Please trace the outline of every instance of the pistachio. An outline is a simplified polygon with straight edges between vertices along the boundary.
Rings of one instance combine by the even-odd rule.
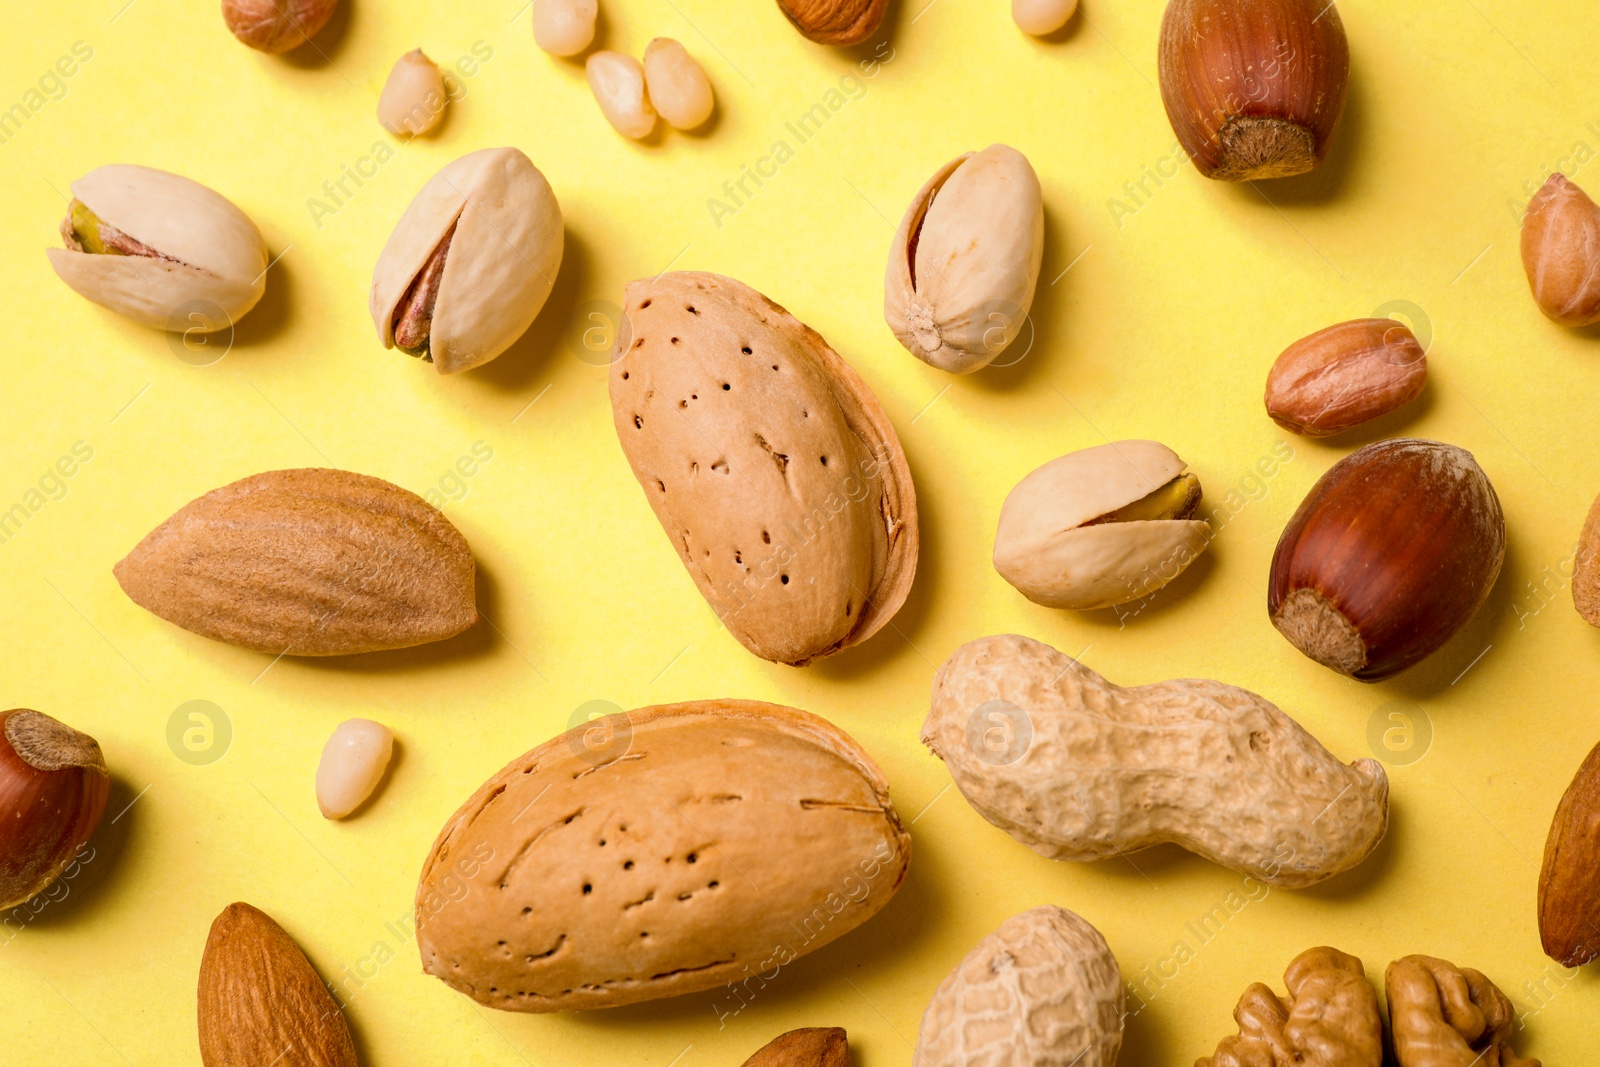
[[[397,224],[375,266],[369,308],[382,343],[431,361],[442,375],[477,367],[499,356],[526,331],[548,298],[563,255],[563,231],[560,207],[545,177],[520,150],[507,147],[475,151],[446,165],[417,194]]]
[[[990,364],[1016,337],[1028,315],[1040,270],[1043,242],[1042,196],[1038,178],[1025,156],[1006,145],[996,144],[976,153],[968,153],[942,166],[917,193],[894,238],[885,283],[885,319],[899,341],[917,358],[951,373],[968,373]]]
[[[266,245],[252,221],[228,199],[190,179],[151,168],[120,164],[99,167],[70,186],[74,195],[60,229],[65,247],[46,250],[52,266],[62,280],[84,297],[140,323],[162,329],[211,331],[228,328],[258,302],[264,291],[268,261]]]
[[[1024,478],[1008,496],[1002,508],[993,554],[996,571],[1030,600],[1046,606],[1085,610],[1108,607],[1145,597],[1174,579],[1208,546],[1210,524],[1196,517],[1201,497],[1199,481],[1173,451],[1154,441],[1122,441],[1077,451],[1048,462]]]

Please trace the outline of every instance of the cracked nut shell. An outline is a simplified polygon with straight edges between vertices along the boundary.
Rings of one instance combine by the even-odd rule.
[[[452,374],[484,364],[502,354],[528,329],[548,298],[563,258],[564,233],[561,210],[546,178],[520,150],[508,147],[477,150],[448,163],[416,195],[392,232],[374,268],[369,309],[384,348],[396,347],[431,360],[440,374]]]
[[[702,595],[735,639],[760,658],[798,666],[869,639],[900,609],[913,582],[918,554],[917,508],[910,472],[896,433],[871,390],[824,339],[760,293],[729,277],[686,271],[633,282],[624,296],[624,316],[609,377],[614,424],[625,456],[662,527]]]
[[[1154,441],[1120,441],[1080,450],[1046,463],[1021,480],[1003,502],[992,557],[996,571],[1031,601],[1049,607],[1088,610],[1108,607],[1146,597],[1175,578],[1209,546],[1210,523],[1196,517],[1202,493],[1198,480],[1172,450]]]
[[[816,716],[790,708],[742,700],[707,700],[645,708],[595,720],[543,743],[490,778],[444,826],[425,863],[416,898],[416,932],[424,969],[485,1006],[511,1011],[548,1012],[610,1007],[714,988],[784,964],[853,930],[880,910],[903,882],[911,841],[888,796],[887,780],[871,759],[849,735]]]
[[[1043,209],[1040,182],[1025,155],[1008,146],[998,143],[975,153],[965,153],[941,167],[916,194],[893,239],[885,281],[885,319],[900,343],[923,362],[953,373],[970,373],[990,364],[1012,343],[1027,320],[1039,276],[1043,246]]]
[[[70,185],[74,198],[60,229],[66,247],[46,249],[55,273],[81,296],[146,326],[173,331],[209,332],[229,328],[257,304],[264,292],[269,253],[257,227],[238,207],[216,192],[188,178],[144,166],[117,163],[97,168]]]
[[[1471,454],[1456,446],[1418,439],[1393,439],[1370,444],[1339,461],[1315,484],[1282,533],[1271,565],[1268,607],[1272,622],[1287,639],[1309,657],[1338,672],[1365,681],[1378,681],[1403,671],[1440,648],[1476,614],[1498,578],[1505,552],[1505,522],[1497,494]]]

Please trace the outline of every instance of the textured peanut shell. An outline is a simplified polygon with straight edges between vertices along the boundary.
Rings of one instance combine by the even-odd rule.
[[[1129,440],[1075,451],[1044,464],[1020,481],[1003,503],[992,556],[996,571],[1031,601],[1051,607],[1087,610],[1107,607],[1145,597],[1180,574],[1209,544],[1210,526],[1203,520],[1148,520],[1087,525],[1093,520],[1149,495],[1185,471],[1186,465],[1171,449],[1154,441]]]
[[[1393,319],[1373,318],[1336,324],[1296,341],[1279,356],[1268,375],[1264,400],[1269,416],[1279,425],[1295,433],[1316,437],[1336,434],[1389,413],[1419,396],[1427,384],[1426,354],[1409,328]]]
[[[1558,805],[1547,837],[1538,888],[1537,904],[1542,945],[1547,955],[1568,967],[1582,966],[1600,955],[1600,745],[1595,746],[1580,767]]]
[[[1213,1056],[1198,1060],[1195,1067],[1379,1067],[1383,1060],[1382,1021],[1375,990],[1367,980],[1361,959],[1329,947],[1307,949],[1292,961],[1284,974],[1288,997],[1279,997],[1267,986],[1257,982],[1248,987],[1233,1012],[1240,1033],[1221,1040]]]
[[[855,929],[882,908],[905,878],[911,841],[891,803],[883,773],[848,735],[819,718],[790,708],[748,701],[709,700],[646,708],[606,718],[553,739],[514,761],[484,784],[444,826],[427,859],[417,893],[417,938],[425,970],[480,1003],[509,1011],[546,1012],[610,1007],[708,989],[767,971]],[[610,729],[614,748],[585,748],[585,730]]]
[[[892,241],[885,283],[885,319],[900,343],[923,362],[953,373],[969,373],[988,365],[1014,340],[1027,318],[1039,275],[1043,245],[1043,210],[1040,183],[1025,155],[1008,146],[996,143],[976,153],[965,153],[941,167],[916,194]]]
[[[981,815],[1039,853],[1056,860],[1100,860],[1168,842],[1276,887],[1309,886],[1358,864],[1375,848],[1387,829],[1388,781],[1380,764],[1368,758],[1344,765],[1282,711],[1254,693],[1215,681],[1183,679],[1123,689],[1046,644],[1014,634],[981,638],[961,646],[939,669],[921,739],[945,762],[959,790]],[[1021,709],[1032,738],[1009,763],[982,758],[974,737],[997,700]]]
[[[1586,517],[1575,554],[1572,593],[1576,610],[1591,626],[1600,626],[1600,496],[1596,497]]]
[[[917,508],[910,471],[894,429],[868,387],[822,338],[761,294],[731,278],[686,271],[633,282],[625,291],[625,322],[609,377],[613,416],[621,447],[660,523],[701,593],[735,639],[760,658],[798,666],[862,642],[882,628],[905,601],[914,577],[918,552]]]
[[[549,183],[524,153],[513,147],[480,149],[448,163],[416,195],[392,232],[375,267],[368,308],[385,349],[394,347],[394,317],[410,286],[448,231],[454,226],[433,313],[429,350],[438,373],[451,374],[481,365],[503,353],[527,330],[547,300],[562,261],[564,237],[561,211]]]
[[[1043,905],[1012,917],[980,942],[940,984],[922,1017],[914,1060],[917,1067],[1113,1067],[1123,1038],[1124,990],[1119,967],[1103,937],[1090,923],[1064,908]]]
[[[1554,322],[1571,327],[1585,327],[1600,321],[1600,207],[1580,188],[1558,172],[1551,175],[1529,204],[1523,219],[1520,238],[1520,252],[1532,295],[1541,312]]]
[[[763,1047],[745,1061],[742,1067],[849,1067],[850,1059],[846,1032],[842,1027],[806,1028],[786,1032]]]
[[[340,1008],[295,941],[269,916],[246,903],[230,903],[211,925],[200,967],[198,989],[198,1030],[202,1063],[210,1067],[356,1067],[357,1059],[351,1034]]]
[[[468,543],[441,513],[413,494],[384,480],[346,471],[314,468],[264,472],[216,489],[192,501],[148,534],[113,570],[126,595],[143,608],[194,633],[260,652],[313,656],[341,655],[413,646],[450,637],[475,623],[474,562]]]
[[[96,168],[71,185],[72,194],[105,223],[178,262],[150,257],[89,253],[67,248],[47,248],[47,256],[59,277],[82,296],[146,326],[165,329],[186,329],[195,321],[179,312],[190,301],[213,305],[228,319],[215,325],[228,326],[253,308],[264,293],[268,254],[262,235],[247,215],[220,194],[188,178],[144,166],[116,164]],[[211,306],[197,309],[208,320],[214,317]]]
[[[1517,1057],[1509,1042],[1518,1025],[1515,1009],[1503,993],[1482,973],[1470,968],[1458,968],[1445,960],[1414,954],[1390,963],[1385,979],[1395,1061],[1399,1067],[1540,1067],[1539,1060]]]

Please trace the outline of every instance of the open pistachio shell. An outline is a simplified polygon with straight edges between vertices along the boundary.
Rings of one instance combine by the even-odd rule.
[[[425,312],[432,319],[419,344],[400,345],[419,354],[425,349],[440,374],[450,374],[481,365],[500,355],[526,331],[549,296],[563,256],[563,225],[559,205],[546,179],[522,151],[510,147],[476,150],[446,165],[422,188],[399,220],[375,266],[369,306],[378,334],[386,348],[397,346],[396,325],[419,277],[431,264],[435,269],[425,281],[432,298]],[[437,258],[445,241],[440,272]]]
[[[1206,520],[1191,518],[1200,495],[1197,481],[1184,474],[1186,464],[1168,448],[1154,441],[1120,441],[1075,452],[1048,462],[1025,477],[1008,496],[1002,508],[994,549],[995,570],[1029,599],[1045,606],[1084,610],[1108,607],[1145,597],[1173,579],[1207,548],[1211,530]],[[1179,478],[1186,481],[1172,488],[1192,491],[1172,494],[1176,517],[1142,518],[1132,504],[1151,498],[1157,506]],[[1148,513],[1159,515],[1162,509],[1154,505]]]
[[[97,253],[73,247],[46,250],[54,271],[80,295],[140,323],[158,328],[188,330],[200,323],[214,329],[225,329],[251,309],[264,294],[268,252],[258,228],[239,208],[218,193],[187,178],[140,165],[116,164],[97,168],[70,186],[81,208],[74,211],[74,218],[90,216],[156,254]]]
[[[954,373],[968,373],[990,364],[1015,338],[1026,321],[1038,279],[1043,249],[1043,210],[1040,183],[1027,159],[1014,149],[998,143],[976,153],[966,154],[942,166],[917,194],[895,235],[885,281],[885,319],[899,341],[914,355],[933,366]]]

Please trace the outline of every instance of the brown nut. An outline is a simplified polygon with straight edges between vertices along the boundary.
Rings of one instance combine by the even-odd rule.
[[[848,1067],[850,1061],[846,1030],[838,1027],[825,1028],[803,1028],[784,1033],[762,1048],[745,1061],[742,1067]]]
[[[936,990],[921,1020],[913,1062],[918,1067],[1114,1067],[1123,1039],[1125,995],[1119,967],[1103,936],[1087,921],[1065,908],[1043,905],[1012,917],[984,939],[958,963]]]
[[[1580,966],[1600,956],[1600,745],[1596,745],[1580,767],[1558,805],[1547,837],[1538,889],[1538,915],[1542,944],[1547,955],[1568,967]]]
[[[357,1057],[348,1024],[339,1006],[298,945],[276,921],[250,904],[235,902],[222,911],[211,926],[200,967],[198,987],[198,1037],[203,1067],[242,1067],[271,1064],[281,1067],[357,1067]]]
[[[1585,327],[1600,321],[1600,206],[1560,172],[1553,173],[1528,205],[1523,219],[1520,244],[1523,263],[1535,303],[1548,318],[1564,326]]]
[[[861,43],[877,31],[887,10],[888,0],[778,0],[778,7],[800,33],[808,39],[821,44],[846,46]]]
[[[1280,426],[1295,433],[1316,438],[1336,434],[1394,411],[1423,393],[1427,380],[1426,354],[1409,328],[1390,318],[1373,318],[1346,322],[1323,329],[1292,344],[1279,356],[1268,375],[1265,398],[1268,415]]]
[[[737,640],[760,658],[798,666],[866,641],[898,611],[912,586],[918,554],[917,510],[909,468],[893,427],[870,389],[824,339],[760,293],[729,277],[685,271],[633,282],[627,288],[610,384],[614,424],[624,453],[662,527],[703,597]]]
[[[1311,170],[1324,158],[1343,108],[1349,67],[1348,45],[1337,8],[1326,0],[1170,0],[1160,28],[1159,75],[1162,98],[1175,133],[1199,171],[1209,178],[1237,181],[1285,177]]]
[[[1540,1067],[1539,1060],[1517,1057],[1509,1041],[1517,1023],[1515,1010],[1504,994],[1483,974],[1471,968],[1458,968],[1445,960],[1415,954],[1390,963],[1385,980],[1394,1051],[1398,1067]]]
[[[909,869],[910,843],[878,766],[848,734],[806,711],[750,701],[706,700],[619,713],[580,726],[519,757],[480,787],[445,824],[426,860],[416,897],[416,935],[424,970],[487,1007],[540,1013],[612,1007],[718,987],[782,966],[869,921],[894,895]]]
[[[1288,997],[1278,997],[1266,984],[1254,983],[1245,991],[1233,1013],[1240,1033],[1221,1040],[1213,1056],[1198,1060],[1195,1067],[1379,1067],[1383,1058],[1382,1022],[1375,990],[1367,980],[1361,960],[1331,947],[1318,947],[1304,951],[1291,962],[1284,974]]]
[[[1281,535],[1271,566],[1268,606],[1272,623],[1295,646],[1318,663],[1363,681],[1377,681],[1401,672],[1440,648],[1477,613],[1498,577],[1505,554],[1505,523],[1495,490],[1469,452],[1454,446],[1420,439],[1393,439],[1370,444],[1336,463],[1313,487]]]
[[[241,42],[255,49],[271,54],[280,54],[299,47],[320,31],[329,20],[337,5],[337,0],[222,0],[222,13],[228,28]]]
[[[274,655],[331,656],[408,647],[453,636],[477,622],[474,558],[464,537],[439,511],[414,494],[382,479],[340,470],[315,468],[264,472],[221,487],[190,502],[156,528],[113,568],[117,581],[131,600],[159,617],[202,636]]]
[[[42,713],[24,708],[0,713],[0,911],[24,903],[49,886],[72,863],[100,822],[107,802],[110,778],[100,747],[94,739]]]
[[[1591,625],[1600,627],[1600,497],[1597,497],[1588,512],[1574,557],[1574,571],[1572,583],[1572,593],[1576,610]]]

